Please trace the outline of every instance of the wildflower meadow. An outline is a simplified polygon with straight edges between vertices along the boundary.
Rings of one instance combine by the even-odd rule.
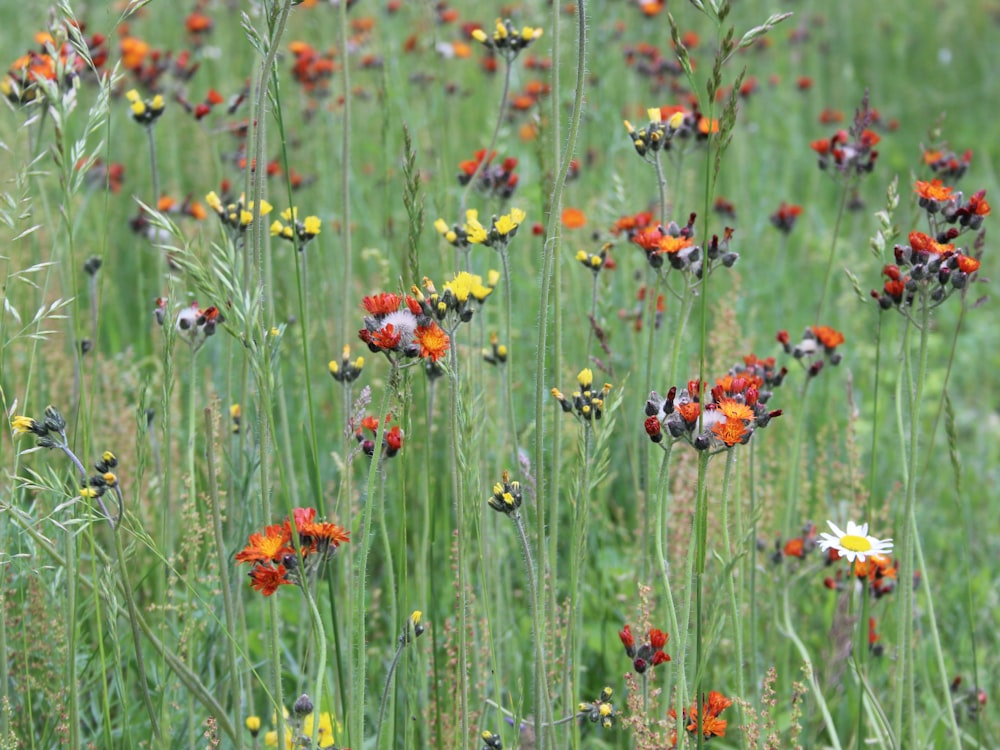
[[[993,1],[625,0],[487,3],[468,0],[128,0],[1,3],[4,60],[0,69],[0,400],[9,428],[0,439],[0,748],[314,748],[824,750],[1000,747],[997,718],[1000,405],[991,203],[997,195],[1000,5]]]

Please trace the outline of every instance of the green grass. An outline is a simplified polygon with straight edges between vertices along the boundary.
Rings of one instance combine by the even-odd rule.
[[[61,132],[39,104],[0,111],[3,315],[0,319],[0,388],[6,413],[40,419],[50,403],[67,418],[67,447],[90,472],[105,450],[115,453],[125,515],[114,528],[79,491],[81,478],[64,452],[32,449],[31,435],[0,441],[0,556],[3,579],[0,747],[204,747],[209,716],[221,747],[259,747],[280,713],[305,692],[335,721],[338,747],[481,747],[483,729],[502,735],[504,747],[532,746],[504,715],[541,723],[567,717],[612,687],[616,721],[534,728],[543,747],[664,747],[669,707],[686,708],[713,690],[761,711],[772,686],[771,720],[781,740],[751,744],[750,712],[733,704],[712,747],[995,747],[1000,729],[990,711],[998,667],[993,562],[1000,550],[991,506],[998,462],[995,314],[988,238],[978,283],[932,312],[922,378],[908,382],[904,362],[917,371],[919,331],[853,291],[846,268],[865,291],[881,288],[892,244],[927,226],[911,184],[929,176],[920,151],[940,140],[975,155],[958,189],[996,196],[1000,133],[993,110],[996,12],[989,4],[737,2],[719,28],[741,35],[777,11],[795,14],[721,68],[725,87],[745,68],[759,86],[740,106],[715,179],[716,140],[663,156],[671,218],[683,226],[693,211],[696,242],[733,225],[738,264],[684,290],[682,273],[670,271],[662,326],[652,334],[639,287],[656,283],[640,249],[609,229],[619,217],[658,208],[657,172],[637,156],[621,120],[644,126],[646,107],[682,103],[683,74],[655,82],[627,63],[623,49],[647,42],[673,60],[666,12],[648,19],[630,2],[587,5],[586,75],[575,156],[581,168],[555,204],[583,209],[587,226],[569,230],[547,213],[574,117],[578,16],[537,1],[507,9],[457,1],[458,22],[438,24],[433,3],[403,3],[397,12],[369,0],[348,11],[350,115],[345,117],[341,11],[330,4],[290,9],[266,103],[263,157],[308,178],[291,196],[301,216],[318,215],[323,231],[300,253],[266,231],[290,201],[285,178],[269,177],[262,193],[276,210],[236,249],[210,208],[204,220],[166,213],[157,243],[129,230],[141,202],[155,204],[146,130],[132,120],[124,92],[138,85],[134,72],[117,68],[102,112],[97,78],[84,75]],[[488,144],[496,122],[504,72],[483,73],[480,46],[460,26],[475,20],[491,33],[498,12],[546,32],[511,65],[511,92],[537,79],[553,86],[533,110],[501,121],[496,151],[517,158],[518,188],[510,200],[468,193],[484,224],[518,206],[528,215],[508,248],[511,276],[453,335],[444,377],[430,381],[420,366],[395,369],[358,339],[367,294],[408,291],[427,275],[440,291],[456,272],[502,270],[500,253],[485,246],[458,252],[432,226],[464,220],[457,164]],[[251,182],[234,157],[241,142],[226,126],[254,114],[256,88],[232,116],[221,105],[197,123],[175,100],[178,92],[197,105],[212,87],[227,99],[260,78],[263,55],[248,40],[235,5],[205,2],[214,23],[189,82],[163,77],[164,114],[153,126],[161,194],[200,201],[228,179],[237,195]],[[648,392],[720,377],[750,351],[791,369],[768,405],[785,412],[727,460],[677,443],[666,462],[641,428]],[[823,587],[846,563],[825,566],[820,554],[771,562],[776,537],[825,520],[870,522],[874,536],[895,538],[901,586],[878,602]],[[234,558],[249,537],[304,506],[352,533],[308,587],[286,586],[262,598]],[[818,168],[810,143],[848,126],[866,91],[884,121],[875,169],[857,187],[864,206],[837,219],[842,184]],[[160,50],[192,49],[181,7],[153,1],[132,16],[107,3],[78,19],[109,39],[108,72],[119,62],[122,30]],[[774,337],[825,324],[844,332],[843,361],[810,381]],[[371,465],[348,426],[360,397],[365,415],[389,411],[406,436],[399,454]],[[702,106],[719,38],[716,21],[687,3],[670,6],[680,32],[697,31],[693,78]],[[612,384],[602,420],[590,424],[563,413],[549,388],[572,394],[581,368]],[[669,631],[670,661],[633,680],[618,633],[627,622],[640,641],[651,626]],[[3,47],[13,63],[49,21],[48,8],[3,2]],[[336,53],[327,97],[311,97],[292,76],[294,40]],[[226,320],[195,354],[172,329],[179,309],[217,305]],[[486,505],[504,470],[523,487],[521,514],[534,569],[526,569],[516,525]],[[907,631],[903,537],[908,496],[913,504],[924,562]],[[125,165],[121,192],[64,182],[79,156]],[[897,237],[881,259],[868,249],[892,179],[898,177]],[[350,387],[332,380],[326,366],[348,345],[367,362]],[[609,243],[617,267],[591,274],[573,258]],[[768,221],[782,200],[804,208],[787,239]],[[284,3],[242,8],[265,40]],[[489,365],[480,355],[495,331],[511,352],[507,366]],[[876,617],[882,655],[867,651],[862,616]],[[427,632],[396,653],[414,609]],[[735,221],[704,210],[718,194],[735,204]],[[446,59],[435,46],[465,40],[473,57]],[[606,352],[589,333],[593,284]],[[822,320],[814,319],[831,251],[834,259]],[[558,37],[556,68],[528,69],[527,56],[550,57]],[[973,685],[990,697],[975,719],[967,711]],[[923,399],[911,429],[909,395],[919,382]],[[163,327],[153,320],[156,297],[169,297]],[[826,107],[842,112],[843,124],[819,124]],[[248,715],[263,719],[258,739],[243,728]],[[101,257],[92,290],[83,263]],[[704,575],[692,553],[704,533]],[[538,139],[523,140],[521,126],[536,121]],[[81,143],[59,166],[54,149]],[[412,138],[412,165],[406,164],[404,126]],[[228,413],[241,404],[239,433]]]

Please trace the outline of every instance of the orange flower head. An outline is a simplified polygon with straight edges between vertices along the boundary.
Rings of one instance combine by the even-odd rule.
[[[754,412],[752,408],[744,403],[732,399],[724,398],[719,404],[719,408],[728,420],[743,420],[748,421],[754,419]]]
[[[828,326],[813,326],[812,331],[818,342],[826,348],[830,350],[834,349],[845,341],[843,334]]]
[[[962,254],[958,254],[957,261],[959,270],[967,274],[971,274],[979,269],[981,264],[978,259]]]
[[[935,179],[929,182],[921,181],[916,181],[914,190],[920,198],[930,201],[947,201],[952,195],[952,188],[944,185],[940,179]]]
[[[698,402],[691,402],[677,405],[676,409],[687,424],[693,424],[698,420],[700,412],[700,406]]]
[[[657,246],[659,252],[669,254],[673,254],[692,246],[693,242],[690,238],[684,237],[675,237],[668,235],[661,238]]]
[[[713,425],[712,431],[716,437],[724,443],[727,447],[731,447],[743,441],[748,432],[746,425],[739,419],[727,419],[723,422],[719,422]]]
[[[447,353],[450,343],[450,339],[443,329],[435,322],[428,326],[421,326],[416,329],[415,339],[420,347],[420,357],[429,359],[433,362],[437,362]]]
[[[563,210],[561,217],[562,224],[567,228],[574,229],[583,227],[586,223],[586,216],[583,211],[577,208],[568,207]]]
[[[280,561],[283,555],[295,552],[291,545],[291,527],[286,521],[284,524],[268,525],[262,533],[252,533],[245,548],[235,556],[236,562],[257,562]]]
[[[265,596],[270,596],[275,593],[279,586],[293,584],[287,578],[287,570],[284,565],[279,564],[274,568],[264,565],[260,565],[254,568],[250,573],[252,587],[261,593]]]

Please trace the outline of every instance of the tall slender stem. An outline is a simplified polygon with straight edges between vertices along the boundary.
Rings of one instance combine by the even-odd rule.
[[[495,147],[501,125],[506,113],[512,68],[511,59],[505,58],[503,91],[500,100],[498,114],[490,142],[464,189],[461,198],[459,215],[464,216],[470,191],[474,188],[476,181],[483,169],[490,160],[490,156]]]
[[[845,209],[852,187],[850,181],[845,181],[832,237],[828,260],[820,295],[815,314],[815,324],[821,324],[824,308],[836,255],[836,246]]]

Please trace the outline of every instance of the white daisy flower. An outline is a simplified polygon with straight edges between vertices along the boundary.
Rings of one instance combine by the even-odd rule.
[[[832,549],[836,550],[840,556],[845,558],[852,563],[856,560],[863,563],[868,556],[878,555],[887,555],[891,553],[893,548],[892,539],[880,540],[868,534],[868,523],[858,525],[851,521],[848,522],[846,532],[842,530],[831,521],[827,522],[833,533],[821,533],[819,543],[821,549],[825,551]]]

